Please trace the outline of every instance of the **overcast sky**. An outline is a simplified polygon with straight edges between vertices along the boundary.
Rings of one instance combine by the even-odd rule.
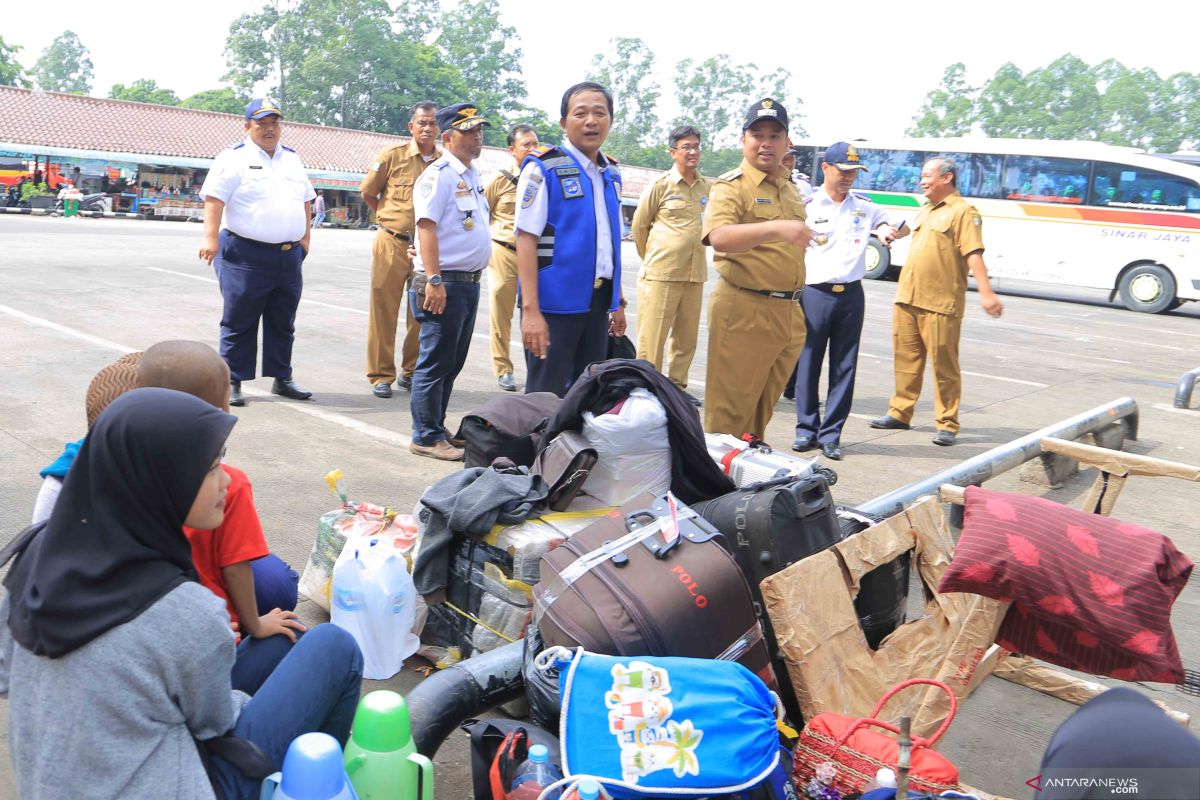
[[[928,91],[936,86],[946,65],[962,60],[973,84],[982,83],[1009,59],[1025,72],[1070,51],[1091,64],[1112,57],[1131,67],[1152,67],[1164,76],[1181,71],[1200,72],[1200,2],[1179,0],[1153,3],[1063,0],[967,0],[927,12],[934,4],[871,0],[850,3],[704,2],[697,0],[604,0],[598,3],[500,0],[504,22],[518,30],[531,103],[556,116],[561,91],[584,75],[594,53],[606,51],[611,37],[641,37],[657,56],[665,119],[674,111],[669,92],[675,62],[689,56],[698,61],[721,52],[768,70],[783,66],[794,75],[794,92],[804,100],[805,125],[814,137],[850,139],[901,135]],[[201,3],[136,3],[123,0],[58,0],[48,13],[8,8],[0,34],[9,43],[23,46],[20,58],[27,67],[62,29],[73,29],[90,51],[94,66],[94,93],[104,97],[112,85],[149,77],[182,96],[217,86],[226,68],[222,47],[231,21],[242,12],[259,7],[257,0],[205,0]],[[587,19],[586,25],[569,26],[568,21]]]

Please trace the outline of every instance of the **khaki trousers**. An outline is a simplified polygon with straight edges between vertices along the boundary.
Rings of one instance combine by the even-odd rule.
[[[510,347],[510,337],[518,286],[517,260],[515,252],[493,240],[491,257],[488,266],[489,301],[492,358],[496,377],[513,372]]]
[[[407,288],[411,282],[413,267],[407,253],[409,242],[400,240],[379,228],[372,249],[371,282],[367,352],[367,377],[373,384],[394,382],[397,376],[395,361],[395,343],[400,307],[406,305]],[[419,346],[419,322],[410,314],[406,313],[407,327],[402,349],[402,369],[405,376],[410,377],[415,369]]]
[[[776,405],[804,346],[806,330],[804,314],[799,302],[768,297],[741,290],[720,278],[710,296],[708,309],[709,331],[704,423],[706,431],[740,436],[746,432],[763,437]]]
[[[895,393],[890,402],[888,415],[904,423],[910,423],[916,403],[921,391],[927,357],[931,360],[934,379],[936,422],[937,429],[957,433],[959,429],[958,415],[961,397],[961,377],[958,353],[962,318],[921,309],[907,304],[896,303],[894,307],[893,334]]]
[[[669,358],[667,375],[671,381],[681,388],[687,388],[689,369],[695,353],[703,298],[703,282],[649,280],[639,276],[637,291],[637,358],[650,361],[661,373],[664,347],[668,348]]]

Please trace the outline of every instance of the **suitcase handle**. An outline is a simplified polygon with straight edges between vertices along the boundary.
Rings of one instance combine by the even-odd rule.
[[[649,550],[656,559],[664,559],[679,543],[683,536],[679,535],[669,542],[665,539],[665,534],[661,533],[656,535],[651,535],[640,543]],[[652,523],[661,518],[647,510],[640,510],[627,515],[625,521],[626,527],[630,532],[644,526],[643,520]],[[678,521],[682,525],[682,520]]]

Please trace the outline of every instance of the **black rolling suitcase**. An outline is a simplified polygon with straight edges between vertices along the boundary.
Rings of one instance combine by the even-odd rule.
[[[863,576],[860,582],[860,589],[854,604],[868,645],[873,649],[877,649],[884,638],[905,622],[912,553],[906,553],[890,563],[880,566]],[[874,525],[881,520],[845,506],[837,506],[836,513],[843,535],[847,537]]]

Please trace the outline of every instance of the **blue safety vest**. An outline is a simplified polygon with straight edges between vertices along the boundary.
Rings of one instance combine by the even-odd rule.
[[[527,156],[525,163],[536,163],[543,174],[548,204],[546,228],[538,241],[538,293],[540,310],[544,313],[561,314],[585,313],[590,309],[596,271],[597,233],[592,182],[574,156],[563,148],[550,146]],[[607,158],[607,165],[602,172],[614,260],[612,301],[609,312],[617,310],[620,297],[621,257],[621,225],[620,204],[621,178],[616,161]]]

